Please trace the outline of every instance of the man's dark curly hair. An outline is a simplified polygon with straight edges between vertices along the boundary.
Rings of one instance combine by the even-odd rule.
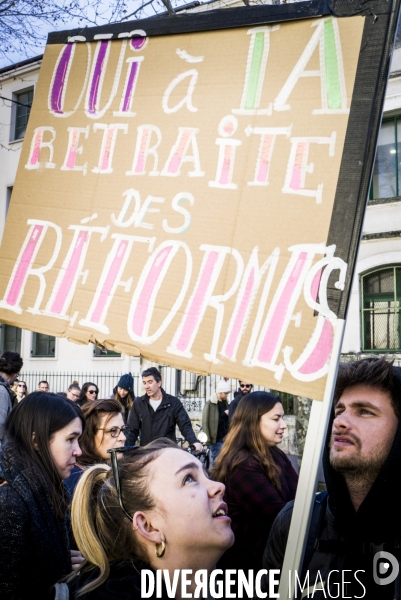
[[[360,385],[364,385],[375,388],[389,394],[393,408],[398,419],[400,417],[401,391],[401,380],[397,373],[397,368],[393,366],[393,361],[389,361],[382,357],[378,358],[374,357],[340,364],[334,395],[334,407],[346,389]]]

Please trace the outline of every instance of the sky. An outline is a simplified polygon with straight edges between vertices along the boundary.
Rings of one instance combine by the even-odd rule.
[[[41,44],[37,48],[36,50],[26,52],[18,52],[18,51],[8,54],[8,58],[0,58],[0,68],[22,61],[37,55],[43,54],[45,49],[46,41],[47,34],[53,31],[57,30],[61,31],[65,29],[72,29],[78,26],[78,20],[74,20],[76,22],[72,21],[66,25],[62,24],[56,29],[52,26],[45,24],[42,25],[42,30],[44,38]]]
[[[9,53],[7,58],[0,57],[0,68],[44,53],[46,42],[47,34],[52,31],[60,31],[73,29],[78,27],[82,27],[82,22],[77,18],[55,25],[50,25],[46,23],[41,23],[41,32],[43,36],[43,40],[35,49],[31,49],[25,52],[17,52]],[[111,10],[108,8],[109,4],[108,0],[101,0],[97,2],[97,6],[104,6],[103,13],[97,24],[100,25],[110,22],[111,18]],[[143,2],[148,0],[127,0],[126,4],[128,9],[128,14],[132,13]],[[165,10],[160,0],[154,0],[154,4],[159,12]],[[145,10],[145,16],[151,16],[155,14],[155,10],[149,5]],[[172,0],[173,6],[185,4],[184,0]],[[91,19],[95,19],[93,11],[88,13]],[[127,20],[132,20],[136,17],[133,17]],[[94,26],[90,24],[87,26]]]

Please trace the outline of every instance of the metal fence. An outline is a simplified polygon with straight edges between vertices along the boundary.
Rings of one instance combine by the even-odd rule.
[[[161,369],[163,380],[163,386],[167,392],[181,398],[187,411],[193,413],[202,412],[205,401],[209,399],[211,395],[216,389],[217,383],[223,378],[219,375],[199,375],[195,373],[187,371],[174,369],[168,366],[162,366]],[[275,391],[274,393],[280,396],[287,414],[292,414],[294,405],[294,396]],[[239,389],[239,380],[230,378],[226,378],[231,388],[232,392],[231,399],[233,398],[233,393]],[[253,391],[274,391],[264,386],[254,385]]]
[[[378,352],[362,353],[363,352],[355,353],[345,353],[341,354],[340,358],[340,362],[349,362],[359,360],[366,358],[372,358],[384,357],[388,360],[392,360],[395,367],[401,367],[401,355],[393,353],[386,354],[385,352],[382,351]]]
[[[100,373],[92,372],[63,372],[45,371],[27,372],[21,371],[19,378],[27,383],[29,392],[37,390],[39,381],[44,380],[48,382],[50,391],[56,393],[61,392],[65,392],[71,383],[77,382],[81,388],[85,382],[91,382],[97,385],[99,389],[99,398],[106,398],[112,395],[113,389],[117,384],[120,378],[123,373],[117,372]],[[139,390],[139,375],[133,375],[134,381],[134,389],[136,396]]]
[[[187,371],[175,369],[169,366],[160,366],[163,382],[163,387],[168,393],[180,398],[189,413],[201,413],[205,403],[216,389],[216,385],[222,378],[217,375],[200,375]],[[43,380],[48,381],[50,392],[65,392],[72,382],[77,382],[81,386],[86,382],[95,383],[99,388],[99,398],[106,398],[111,395],[123,372],[68,372],[37,371],[33,372],[21,372],[20,379],[26,382],[29,391],[37,390],[39,381]],[[293,413],[293,397],[288,394],[281,394],[286,413]],[[134,383],[134,391],[136,396],[143,394],[142,383],[139,374],[133,375]],[[233,393],[239,388],[239,381],[235,379],[227,379]],[[262,386],[255,385],[252,391],[271,391]]]

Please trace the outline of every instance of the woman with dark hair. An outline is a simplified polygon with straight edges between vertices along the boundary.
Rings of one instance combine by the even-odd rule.
[[[189,573],[201,570],[211,572],[221,555],[234,542],[226,505],[223,500],[224,485],[208,478],[197,458],[178,448],[171,440],[161,438],[145,446],[132,449],[124,447],[122,458],[117,461],[113,451],[111,465],[95,465],[85,472],[78,483],[73,499],[71,512],[73,532],[79,548],[87,561],[69,583],[70,598],[90,600],[115,600],[119,599],[134,600],[144,597],[141,588],[141,569],[162,569],[168,572],[172,584],[178,583],[176,597],[180,598],[181,580],[176,578],[177,570],[188,569]],[[193,579],[185,591],[193,594],[195,587]],[[208,576],[203,580],[207,587]]]
[[[20,355],[15,352],[6,351],[0,358],[0,451],[3,443],[4,433],[4,423],[15,402],[15,395],[11,388],[23,365],[23,361]]]
[[[133,376],[129,373],[128,373],[121,376],[116,386],[113,390],[113,395],[114,399],[120,402],[122,406],[123,412],[122,411],[124,422],[126,423],[135,398],[135,395],[133,389]]]
[[[80,440],[80,446],[82,453],[78,458],[70,476],[64,482],[72,496],[77,483],[83,472],[89,467],[97,463],[110,463],[110,458],[109,449],[124,446],[126,438],[124,433],[129,429],[125,426],[122,415],[122,406],[116,399],[103,399],[84,404],[82,410],[85,420],[85,429]]]
[[[287,502],[294,499],[298,477],[286,455],[277,446],[282,442],[284,432],[287,426],[283,419],[284,411],[280,399],[272,394],[264,392],[253,392],[248,394],[246,401],[240,402],[235,412],[227,435],[213,471],[213,477],[226,485],[225,497],[235,536],[235,544],[228,550],[219,563],[219,567],[227,569],[261,569],[264,548],[274,519]]]
[[[0,460],[5,482],[0,488],[0,596],[2,600],[20,600],[27,597],[31,600],[41,600],[46,598],[49,590],[59,579],[69,574],[74,567],[78,568],[83,559],[79,552],[70,549],[68,521],[66,517],[69,504],[69,495],[62,481],[70,475],[76,459],[81,453],[78,442],[84,427],[84,420],[80,409],[72,402],[56,394],[36,391],[30,394],[10,412],[5,425],[6,440]]]
[[[94,383],[90,382],[85,382],[82,387],[79,399],[77,400],[77,404],[82,407],[86,402],[91,402],[97,399],[99,394],[99,390],[98,386]]]

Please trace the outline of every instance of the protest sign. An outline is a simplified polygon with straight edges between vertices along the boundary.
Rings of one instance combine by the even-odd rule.
[[[50,35],[28,125],[1,252],[0,319],[6,323],[84,343],[90,341],[118,351],[201,373],[214,372],[322,400],[338,319],[344,318],[371,170],[387,74],[390,43],[388,20],[381,2],[375,3],[375,15],[366,12],[340,19],[319,1],[297,5],[244,8],[173,18],[150,20]],[[351,15],[357,3],[345,3]],[[371,42],[361,53],[365,38]]]

